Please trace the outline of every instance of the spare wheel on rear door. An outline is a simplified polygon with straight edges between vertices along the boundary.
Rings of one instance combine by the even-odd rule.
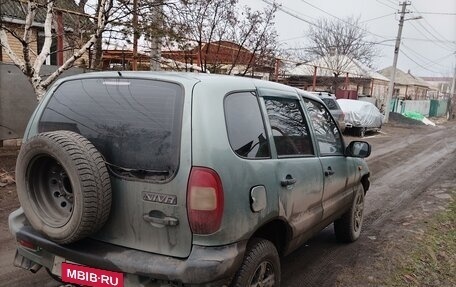
[[[103,157],[87,139],[77,133],[66,131],[55,131],[38,134],[24,143],[19,154],[16,166],[16,178],[18,197],[26,216],[33,228],[42,233],[50,239],[61,244],[67,244],[83,238],[95,232],[101,228],[108,218],[111,206],[111,188],[109,175]]]

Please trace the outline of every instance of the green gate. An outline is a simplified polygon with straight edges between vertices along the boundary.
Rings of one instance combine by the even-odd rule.
[[[440,117],[446,115],[448,104],[448,100],[430,100],[430,107],[429,116],[432,117]]]

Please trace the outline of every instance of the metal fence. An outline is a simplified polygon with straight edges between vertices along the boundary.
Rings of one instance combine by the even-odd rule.
[[[32,87],[26,76],[14,65],[5,63],[0,63],[0,140],[22,138],[29,119],[37,105],[37,99]],[[83,73],[86,71],[83,69],[77,68],[73,68],[61,74],[61,77]],[[42,73],[44,75],[52,73],[58,67],[54,66],[43,66]]]
[[[391,105],[391,111],[394,112],[401,113],[410,112],[414,112],[419,113],[427,117],[439,117],[446,116],[449,106],[449,100],[419,100],[421,101],[413,100],[402,100],[397,98],[392,100]]]
[[[445,116],[447,113],[449,105],[448,106],[449,102],[448,100],[431,100],[430,103],[430,107],[429,116],[432,117],[438,117]]]

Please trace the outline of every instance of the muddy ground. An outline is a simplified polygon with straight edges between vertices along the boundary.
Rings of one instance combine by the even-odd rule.
[[[373,144],[373,154],[367,159],[372,173],[371,186],[366,198],[365,223],[360,239],[356,242],[348,245],[336,243],[331,225],[325,229],[299,249],[282,260],[282,286],[388,286],[386,279],[394,273],[396,268],[392,258],[402,251],[406,257],[407,247],[413,240],[426,232],[426,221],[434,214],[444,209],[451,198],[455,196],[456,174],[456,124],[449,122],[435,127],[389,124],[385,126],[380,134],[368,134],[365,140]],[[8,214],[19,206],[14,183],[0,188],[0,286],[49,286],[60,286],[42,270],[35,274],[13,267],[12,262],[16,244],[8,231],[7,218]],[[0,148],[0,174],[7,172],[14,176],[14,164],[17,150]],[[450,282],[440,282],[436,279],[439,286],[455,286]],[[356,138],[346,137],[347,142]]]

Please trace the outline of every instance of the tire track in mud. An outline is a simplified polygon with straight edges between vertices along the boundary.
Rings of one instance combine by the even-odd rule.
[[[366,197],[366,211],[363,231],[360,239],[356,242],[345,246],[336,242],[332,225],[307,242],[305,246],[285,258],[282,263],[282,278],[283,286],[316,286],[327,287],[337,286],[337,277],[343,269],[354,265],[360,257],[368,257],[376,251],[367,236],[379,236],[394,214],[401,212],[412,202],[436,182],[445,175],[448,167],[454,166],[454,160],[456,156],[456,126],[434,131],[424,130],[415,135],[392,139],[379,144],[379,147],[367,161],[372,172],[371,187]]]
[[[408,160],[411,156],[414,157],[416,152],[420,152],[431,145],[434,146],[438,144],[435,140],[435,138],[447,139],[445,137],[448,131],[440,130],[423,136],[413,135],[404,138],[399,142],[394,142],[394,139],[384,143],[381,145],[383,146],[378,149],[373,148],[372,156],[366,159],[372,174],[371,182],[383,176],[390,171],[390,168]]]
[[[368,192],[366,199],[366,225],[384,220],[389,215],[388,211],[393,212],[401,207],[402,204],[409,199],[417,196],[435,183],[445,171],[447,166],[454,162],[454,157],[449,155],[454,154],[456,150],[456,137],[453,137],[451,143],[445,139],[431,145],[427,148],[406,160],[401,162],[394,168],[380,176],[374,179],[371,192]],[[417,150],[411,150],[410,154]]]
[[[429,129],[423,129],[419,130],[419,134],[412,134],[402,137],[400,141],[397,141],[397,138],[391,138],[387,141],[383,141],[379,147],[375,146],[370,157],[369,156],[368,160],[372,160],[379,157],[388,156],[396,153],[400,151],[404,148],[411,144],[426,141],[428,137],[437,137],[445,135],[448,131],[445,129],[437,129],[433,130],[428,128]],[[387,139],[387,137],[383,137],[383,139]],[[427,135],[423,133],[428,132]],[[369,139],[366,140],[369,141]]]

